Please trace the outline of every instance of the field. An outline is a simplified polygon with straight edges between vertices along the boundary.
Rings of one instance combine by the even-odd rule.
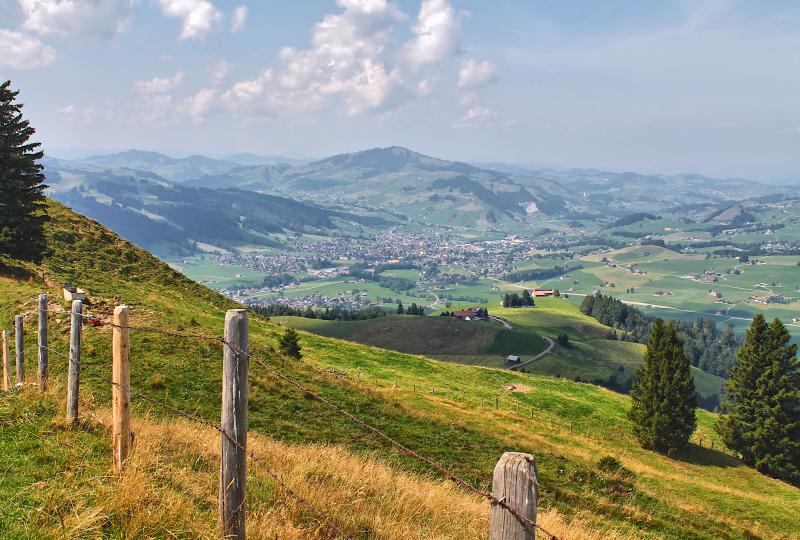
[[[692,319],[703,316],[711,317],[719,324],[733,324],[738,332],[743,332],[755,314],[762,313],[768,318],[780,318],[796,339],[800,339],[800,323],[791,320],[800,316],[800,256],[767,256],[758,258],[759,264],[742,263],[730,258],[689,259],[682,257],[677,259],[644,261],[638,262],[635,267],[646,274],[636,276],[629,269],[619,266],[613,268],[605,265],[585,263],[585,269],[571,273],[570,293],[578,303],[583,296],[599,289],[605,294],[616,296],[626,302],[633,303],[646,312],[667,318]],[[788,303],[761,304],[752,300],[751,296],[768,296],[772,294],[784,296]],[[708,282],[703,272],[713,273],[716,281]],[[691,273],[701,274],[700,279],[690,279],[685,276]]]
[[[462,363],[478,364],[478,359],[485,359],[480,364],[502,367],[508,354],[535,356],[546,348],[547,342],[537,334],[504,329],[499,323],[491,321],[465,321],[447,317],[431,316],[427,317],[396,315],[361,321],[328,321],[295,317],[274,317],[274,321],[325,336],[333,337],[402,352]]]
[[[268,359],[270,365],[480,486],[488,486],[494,464],[504,450],[531,451],[538,461],[541,522],[563,538],[792,538],[800,535],[800,489],[767,478],[707,445],[717,440],[712,428],[716,415],[700,410],[694,444],[672,459],[637,447],[626,418],[628,397],[571,380],[442,362],[302,332],[304,359],[298,362],[272,352],[282,328],[253,316],[251,320],[252,357]],[[82,379],[82,426],[72,431],[63,426],[63,358],[51,356],[53,385],[41,398],[32,387],[0,395],[0,451],[10,474],[0,475],[0,534],[3,538],[78,537],[214,537],[217,438],[203,428],[188,425],[150,403],[135,402],[133,413],[137,444],[129,476],[109,477],[109,387],[91,373],[103,370],[110,348],[109,328],[86,328],[84,338],[85,375]],[[249,417],[253,448],[314,506],[354,536],[368,538],[481,538],[485,533],[488,506],[434,475],[427,467],[387,447],[385,442],[251,363]],[[35,295],[46,287],[52,295],[52,348],[64,352],[67,346],[58,290],[38,281],[43,271],[54,281],[70,278],[90,292],[92,312],[105,321],[114,304],[127,301],[132,311],[132,324],[194,334],[219,335],[224,311],[235,304],[184,278],[98,226],[53,205],[54,223],[47,226],[52,252],[41,268],[3,259],[4,274],[29,275],[31,281],[0,277],[0,325],[7,328],[14,314],[24,313],[29,329],[35,322]],[[135,389],[209,420],[219,419],[219,344],[134,331],[132,335],[132,384]],[[306,510],[298,506],[254,463],[250,468],[250,532],[255,538],[330,538],[328,531]],[[610,472],[598,468],[599,457],[616,456],[628,471]],[[557,328],[555,312],[530,323],[543,331]],[[591,322],[570,316],[582,332],[590,334]],[[35,372],[35,358],[27,356],[28,373]]]

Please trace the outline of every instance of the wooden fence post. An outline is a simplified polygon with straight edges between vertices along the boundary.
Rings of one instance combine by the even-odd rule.
[[[245,540],[245,493],[247,426],[249,333],[247,311],[242,309],[227,310],[224,333],[223,378],[221,424],[223,432],[221,436],[221,459],[219,505],[219,533],[221,538],[228,539]]]
[[[7,392],[11,386],[11,376],[10,353],[10,338],[9,331],[3,329],[2,334],[2,351],[3,373],[3,389]]]
[[[533,523],[536,523],[536,514],[537,482],[535,461],[530,454],[514,452],[505,452],[497,464],[494,471],[492,487],[492,494]],[[505,508],[498,504],[492,504],[490,512],[490,529],[489,540],[535,540],[535,529],[520,520]]]
[[[16,374],[17,384],[24,384],[25,379],[24,350],[24,323],[22,315],[16,315],[15,320],[15,338]]]
[[[123,471],[131,446],[130,376],[129,363],[130,342],[129,337],[129,313],[128,306],[124,305],[116,307],[113,315],[112,348],[112,381],[116,384],[112,384],[112,436],[113,470],[115,474],[119,474]]]
[[[47,294],[39,294],[39,301],[38,342],[38,384],[40,392],[44,392],[47,388],[48,376],[48,298]]]
[[[498,410],[499,410],[499,397],[496,397],[496,405],[495,409]]]
[[[67,422],[72,425],[77,425],[78,421],[78,401],[80,377],[81,332],[82,326],[82,303],[78,299],[72,302],[71,317],[70,342],[68,374],[67,403]]]

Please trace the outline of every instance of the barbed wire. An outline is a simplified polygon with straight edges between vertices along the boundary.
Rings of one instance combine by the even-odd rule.
[[[270,366],[263,360],[245,351],[236,345],[226,340],[222,340],[224,344],[239,354],[244,354],[274,376],[290,384],[317,400],[325,404],[352,421],[364,428],[374,433],[400,450],[405,454],[426,464],[463,488],[488,500],[493,504],[499,505],[510,513],[519,521],[530,530],[537,529],[546,534],[553,540],[559,540],[555,534],[551,533],[525,516],[505,502],[505,498],[498,498],[494,494],[478,488],[451,471],[429,458],[420,454],[404,445],[378,428],[357,417],[348,411]]]
[[[500,506],[511,514],[530,531],[537,529],[546,534],[553,540],[560,540],[557,536],[523,515],[505,501],[505,497],[499,498],[492,493],[476,487],[442,465],[404,445],[378,428],[357,417],[338,405],[270,366],[267,362],[253,355],[221,337],[198,334],[185,334],[154,327],[130,325],[120,325],[100,319],[95,315],[81,313],[81,318],[96,321],[96,325],[158,334],[179,339],[198,339],[221,343],[227,346],[237,354],[242,354],[251,359],[272,375],[297,388],[367,430],[375,434],[405,454],[427,465],[466,490],[488,500],[491,504]],[[232,443],[254,460],[255,456],[232,438],[218,425],[141,393],[105,377],[97,376],[107,382],[122,388],[138,398],[165,408],[173,413],[217,430]],[[268,474],[295,499],[299,501],[340,534],[350,538],[334,524],[318,514],[298,495],[293,493],[268,466],[263,466]],[[80,360],[79,365],[90,365]],[[63,313],[72,315],[71,310]],[[62,356],[66,355],[56,352]]]
[[[253,451],[248,449],[230,436],[219,424],[205,419],[197,415],[178,408],[158,399],[133,389],[129,385],[125,385],[90,370],[88,372],[94,377],[126,391],[132,396],[160,407],[182,417],[217,431],[227,440],[248,456],[252,462],[256,463],[292,498],[305,507],[322,523],[326,525],[340,536],[349,539],[353,538],[328,518],[315,510],[311,504],[291,489],[275,470],[255,455]],[[100,364],[87,364],[82,360],[77,363],[80,368],[88,365],[94,367]]]

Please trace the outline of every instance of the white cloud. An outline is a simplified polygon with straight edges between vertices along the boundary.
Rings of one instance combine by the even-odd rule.
[[[457,56],[461,49],[461,40],[460,23],[453,7],[448,0],[423,0],[420,9],[416,23],[412,30],[416,37],[408,46],[408,55],[411,65],[417,68],[426,65],[437,64]]]
[[[7,68],[20,70],[41,68],[50,64],[57,57],[54,49],[45,45],[38,39],[20,32],[0,29],[0,68]]]
[[[222,19],[222,13],[214,6],[210,0],[157,0],[159,7],[166,16],[181,19],[182,25],[180,39],[199,39],[204,37],[218,26]]]
[[[247,20],[248,14],[248,9],[246,5],[242,5],[237,7],[234,11],[232,20],[231,25],[231,32],[239,32],[243,30]]]
[[[165,94],[170,92],[176,88],[182,83],[184,76],[184,71],[180,71],[170,78],[161,78],[157,77],[149,80],[136,81],[133,85],[133,90],[138,93],[143,94]]]
[[[491,120],[495,119],[497,115],[496,111],[486,107],[481,106],[477,106],[469,109],[465,115],[462,120],[465,122],[469,122]]]
[[[74,36],[89,36],[110,39],[125,31],[129,25],[136,0],[18,0],[24,17],[23,27],[43,35]]]
[[[342,103],[348,113],[355,114],[368,110],[376,110],[389,106],[393,101],[406,93],[405,84],[400,70],[393,62],[397,48],[392,42],[391,31],[394,23],[406,18],[392,3],[385,0],[336,0],[342,9],[340,13],[326,15],[312,30],[311,47],[307,49],[283,48],[280,53],[281,68],[267,70],[253,80],[240,81],[222,95],[223,104],[233,109],[256,108],[269,113],[315,111],[330,103]]]
[[[219,83],[225,79],[234,67],[234,65],[226,61],[222,61],[206,69],[210,75],[214,83]]]
[[[201,90],[194,95],[188,97],[185,101],[187,108],[189,114],[196,123],[202,122],[205,116],[211,108],[217,95],[217,91],[212,88],[206,88]]]
[[[474,88],[486,85],[496,80],[496,65],[489,61],[480,62],[471,58],[462,62],[459,74],[458,84],[460,88]]]

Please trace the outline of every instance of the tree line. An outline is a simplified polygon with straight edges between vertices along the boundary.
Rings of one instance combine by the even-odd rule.
[[[350,321],[372,319],[385,316],[386,312],[383,308],[375,306],[368,307],[362,310],[337,307],[321,309],[307,308],[294,308],[281,303],[276,303],[266,306],[250,306],[251,310],[259,315],[266,317],[283,316],[292,316],[312,319],[329,320],[337,320]]]
[[[678,320],[673,323],[692,365],[702,370],[725,378],[736,363],[736,352],[742,340],[734,333],[732,325],[727,325],[723,328],[719,328],[712,318],[706,317],[690,321]],[[614,329],[609,334],[609,338],[645,343],[649,338],[654,319],[635,307],[624,303],[615,297],[599,294],[585,296],[580,306],[581,312],[594,318],[599,322]]]
[[[535,302],[529,290],[524,289],[522,295],[515,292],[510,294],[506,293],[503,298],[502,302],[502,306],[507,308],[510,307],[535,307]]]
[[[572,266],[555,266],[549,270],[548,268],[524,270],[506,273],[502,278],[506,281],[512,282],[527,281],[533,281],[547,279],[565,274],[582,269],[583,265],[579,264]]]

